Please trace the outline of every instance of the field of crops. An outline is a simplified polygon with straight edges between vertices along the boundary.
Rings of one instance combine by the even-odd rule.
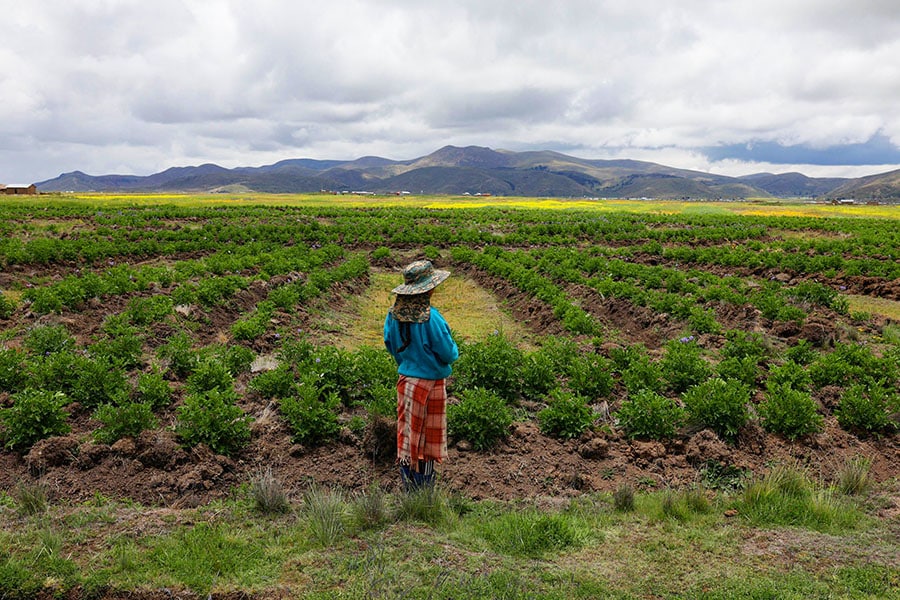
[[[782,457],[810,462],[827,474],[829,461],[856,454],[867,456],[880,479],[896,475],[900,329],[895,308],[900,297],[900,230],[891,218],[777,215],[798,208],[771,207],[772,216],[731,215],[732,207],[664,204],[659,212],[602,204],[520,201],[483,208],[430,199],[431,209],[418,201],[341,205],[322,198],[278,204],[143,197],[6,204],[1,208],[0,398],[3,408],[0,485],[37,474],[54,480],[64,496],[127,495],[143,502],[201,502],[227,493],[251,469],[273,464],[289,478],[353,487],[392,483],[390,419],[393,413],[393,366],[379,344],[379,328],[403,263],[425,256],[470,285],[470,291],[436,297],[463,347],[451,384],[453,457],[443,482],[473,497],[509,498],[610,489],[625,479],[647,486],[691,484],[710,466],[755,472]],[[483,431],[476,415],[489,413],[505,425],[500,432]],[[486,314],[497,315],[475,332],[470,326]],[[474,307],[472,289],[486,294]]]
[[[785,467],[800,469],[820,486],[833,485],[850,465],[863,465],[870,480],[888,486],[869,511],[894,524],[900,508],[894,485],[900,470],[900,217],[884,207],[576,201],[512,199],[276,197],[86,197],[0,203],[0,515],[24,503],[22,490],[44,489],[52,501],[116,512],[120,517],[99,521],[112,530],[130,502],[177,512],[233,498],[266,473],[284,484],[293,498],[326,488],[350,494],[397,493],[399,481],[394,468],[395,365],[379,344],[382,322],[403,264],[425,257],[454,274],[432,298],[452,327],[462,352],[449,383],[450,460],[440,470],[440,488],[460,499],[557,505],[631,492],[689,494],[663,497],[663,512],[708,501],[695,491],[738,490]],[[19,541],[8,526],[0,539],[23,548],[20,554],[0,554],[0,592],[17,589],[11,581],[28,581],[28,525]],[[57,556],[46,525],[35,524],[44,589],[53,590]],[[126,564],[139,550],[105,539],[111,561]],[[562,580],[523,578],[520,589],[565,590]],[[899,574],[895,556],[878,567],[886,586]],[[562,526],[550,517],[529,513],[539,526]],[[170,527],[148,511],[146,527]],[[673,590],[670,576],[660,572],[659,590]],[[366,566],[359,585],[378,584]],[[177,582],[205,594],[210,584]],[[488,585],[472,573],[468,586]],[[807,580],[797,590],[820,589]]]

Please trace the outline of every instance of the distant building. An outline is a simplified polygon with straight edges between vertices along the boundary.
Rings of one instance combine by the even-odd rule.
[[[24,184],[0,184],[0,193],[8,195],[33,195],[37,194],[36,185],[32,184],[28,185]]]

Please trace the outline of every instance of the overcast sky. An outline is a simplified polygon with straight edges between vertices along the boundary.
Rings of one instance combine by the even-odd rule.
[[[371,154],[393,159],[417,158],[450,143],[513,150],[555,150],[584,158],[630,158],[729,175],[797,171],[813,176],[856,176],[900,169],[900,0],[0,0],[0,183],[32,183],[78,169],[94,175],[115,173],[146,175],[171,167],[213,162],[226,167],[266,165],[288,158],[352,159]]]

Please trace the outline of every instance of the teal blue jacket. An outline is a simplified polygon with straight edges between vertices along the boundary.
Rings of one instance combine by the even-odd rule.
[[[389,313],[384,322],[384,344],[398,365],[398,374],[408,376],[434,380],[447,378],[452,372],[451,364],[459,357],[458,347],[453,338],[448,324],[436,308],[431,307],[429,320],[422,323],[400,323]],[[409,329],[408,344],[405,349],[401,333],[401,327]]]

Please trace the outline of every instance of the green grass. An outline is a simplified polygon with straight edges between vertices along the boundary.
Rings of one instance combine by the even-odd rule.
[[[314,487],[282,513],[259,513],[247,486],[230,500],[188,510],[137,507],[99,497],[81,505],[50,504],[42,514],[21,515],[9,501],[0,505],[0,598],[32,598],[39,592],[60,596],[77,587],[86,593],[112,589],[125,593],[167,589],[204,595],[240,591],[260,595],[275,594],[298,598],[711,598],[896,598],[900,578],[896,520],[877,518],[873,512],[898,492],[898,481],[878,486],[864,496],[841,497],[799,472],[785,469],[750,483],[772,491],[751,503],[747,491],[730,494],[701,488],[636,493],[633,511],[617,511],[611,494],[593,494],[566,501],[472,502],[438,488],[426,494],[396,496],[373,488],[357,496]],[[820,513],[822,497],[838,503]],[[737,507],[738,516],[724,516],[730,507]]]

